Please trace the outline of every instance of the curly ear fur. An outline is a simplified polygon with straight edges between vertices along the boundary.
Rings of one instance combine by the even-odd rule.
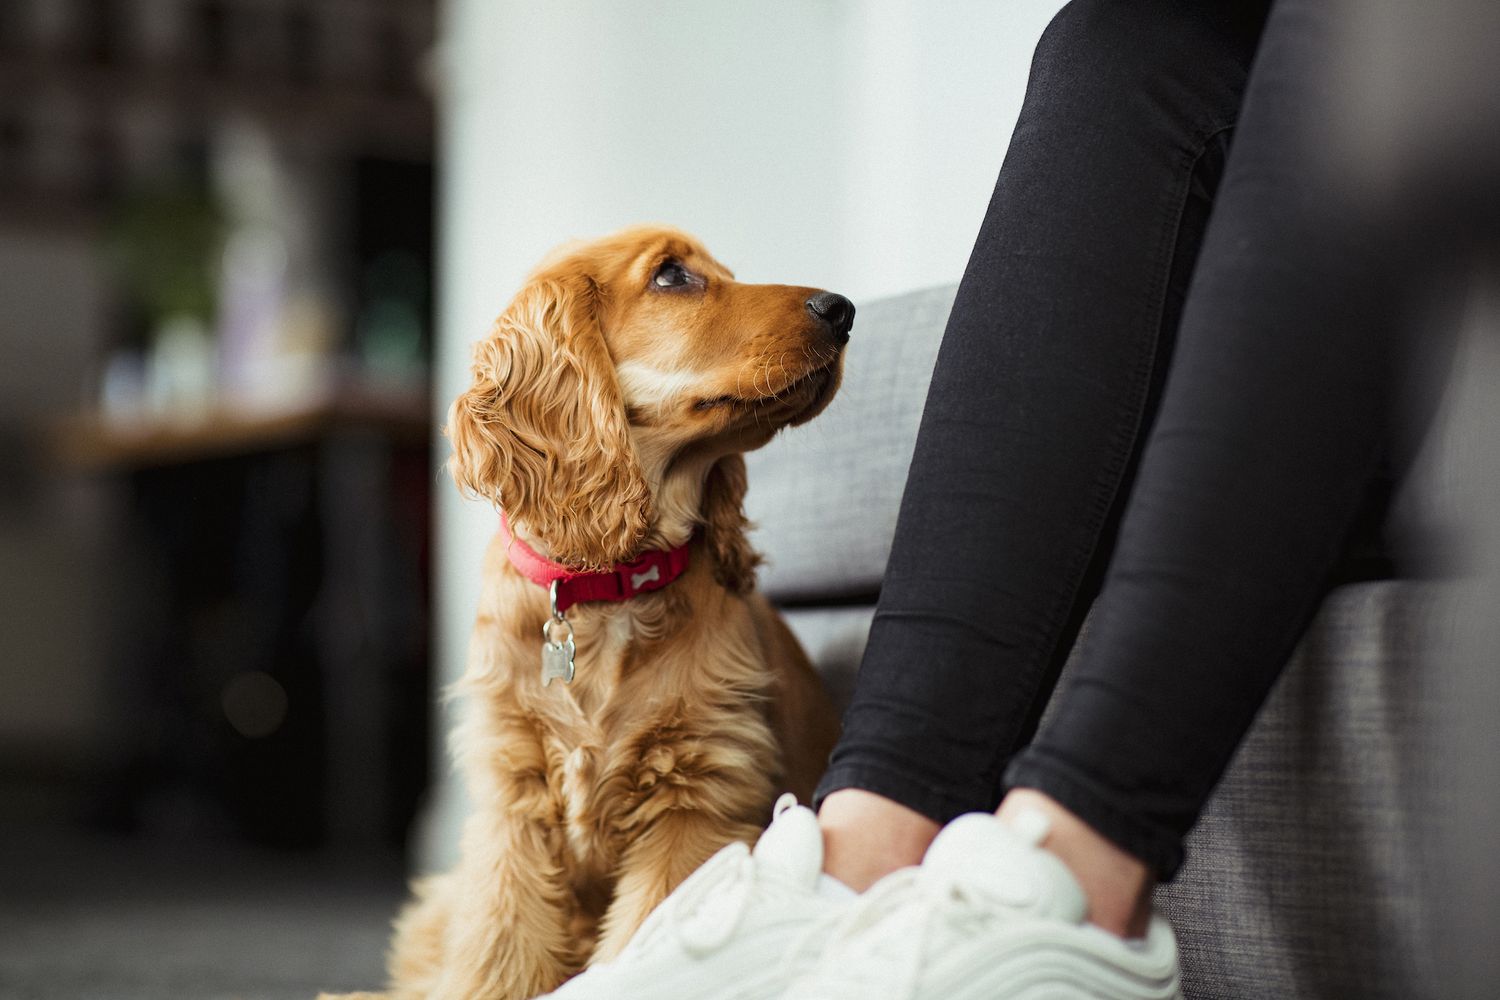
[[[473,385],[453,403],[445,430],[454,445],[448,468],[461,490],[490,499],[540,540],[552,558],[572,566],[594,570],[634,557],[654,517],[652,498],[629,440],[627,420],[616,376],[599,326],[600,290],[593,280],[562,265],[534,278],[496,322],[492,335],[474,346]]]
[[[743,502],[747,486],[747,475],[744,457],[739,454],[732,454],[721,459],[711,468],[706,479],[703,497],[703,517],[707,547],[714,561],[714,576],[719,583],[734,593],[747,594],[755,588],[755,573],[762,560],[750,545],[747,536],[750,523],[743,512]]]

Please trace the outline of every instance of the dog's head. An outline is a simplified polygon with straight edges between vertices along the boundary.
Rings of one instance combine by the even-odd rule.
[[[454,448],[449,467],[459,486],[500,506],[561,562],[595,569],[634,557],[670,505],[676,518],[736,521],[745,483],[738,453],[758,447],[784,426],[804,422],[824,408],[836,390],[854,309],[844,297],[808,287],[741,284],[694,239],[676,230],[645,226],[558,250],[534,273],[474,352],[473,385],[452,405],[447,430]],[[664,490],[670,479],[686,486],[685,492]]]

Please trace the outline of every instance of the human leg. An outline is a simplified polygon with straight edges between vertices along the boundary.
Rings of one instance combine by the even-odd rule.
[[[1027,741],[1099,580],[1161,379],[1259,29],[1255,5],[1236,5],[1234,16],[1167,1],[1127,5],[1080,0],[1061,11],[1039,43],[1023,110],[954,307],[935,370],[879,606],[842,739],[819,792],[830,872],[861,887],[900,863],[914,863],[941,823],[964,811],[994,808],[1007,759]]]
[[[1334,15],[1325,3],[1280,0],[1266,28],[1228,165],[1182,318],[1172,371],[1121,527],[1120,537],[1070,684],[1038,740],[1016,757],[1005,774],[1008,786],[1039,791],[1164,878],[1181,863],[1183,840],[1323,596],[1392,439],[1402,301],[1389,247],[1365,237],[1320,155],[1325,57]]]
[[[1401,341],[1403,302],[1394,253],[1364,233],[1318,153],[1330,8],[1308,0],[1279,0],[1261,43],[1231,157],[1184,311],[1171,371],[1072,680],[1039,738],[1011,761],[999,819],[967,816],[943,830],[914,874],[892,876],[860,908],[886,907],[887,919],[851,915],[852,934],[833,940],[814,973],[787,994],[805,1000],[860,996],[895,981],[902,997],[995,997],[1045,984],[1059,995],[1172,996],[1178,989],[1170,931],[1148,912],[1153,877],[1170,877],[1181,860],[1181,842],[1324,593],[1366,505],[1396,431],[1392,423],[1408,346]],[[1091,921],[1119,932],[1145,932],[1138,949],[1087,925]]]

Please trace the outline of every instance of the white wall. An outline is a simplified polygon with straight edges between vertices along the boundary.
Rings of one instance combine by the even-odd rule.
[[[465,382],[469,342],[483,334],[532,264],[554,243],[640,221],[666,221],[696,233],[742,280],[791,282],[833,288],[859,301],[958,279],[964,266],[1018,110],[1034,42],[1061,0],[715,0],[659,0],[633,3],[521,0],[449,0],[439,65],[444,92],[441,296],[437,389],[438,419]],[[477,594],[480,551],[494,528],[494,512],[440,487],[438,504],[437,649],[444,684],[459,675]],[[442,786],[418,855],[426,868],[450,858],[459,805],[452,784]]]

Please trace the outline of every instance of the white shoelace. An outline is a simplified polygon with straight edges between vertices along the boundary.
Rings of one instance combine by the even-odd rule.
[[[683,948],[692,956],[701,957],[722,947],[734,933],[753,895],[757,880],[756,863],[748,848],[741,844],[734,844],[723,849],[700,868],[689,884],[684,884],[670,904],[665,917]]]
[[[908,1000],[915,994],[932,930],[941,922],[963,933],[981,930],[1004,918],[1004,911],[975,900],[962,886],[949,880],[940,881],[914,867],[892,873],[848,907],[811,926],[784,961],[795,965],[823,955],[831,978],[817,976],[808,984],[859,999],[878,994],[896,1000]]]
[[[701,957],[722,947],[738,927],[760,881],[757,863],[751,849],[737,842],[723,848],[683,883],[678,892],[662,910],[662,919],[671,925],[680,944],[690,955]],[[773,807],[773,823],[798,804],[796,797],[787,792],[779,797]],[[648,918],[644,931],[655,921]]]

